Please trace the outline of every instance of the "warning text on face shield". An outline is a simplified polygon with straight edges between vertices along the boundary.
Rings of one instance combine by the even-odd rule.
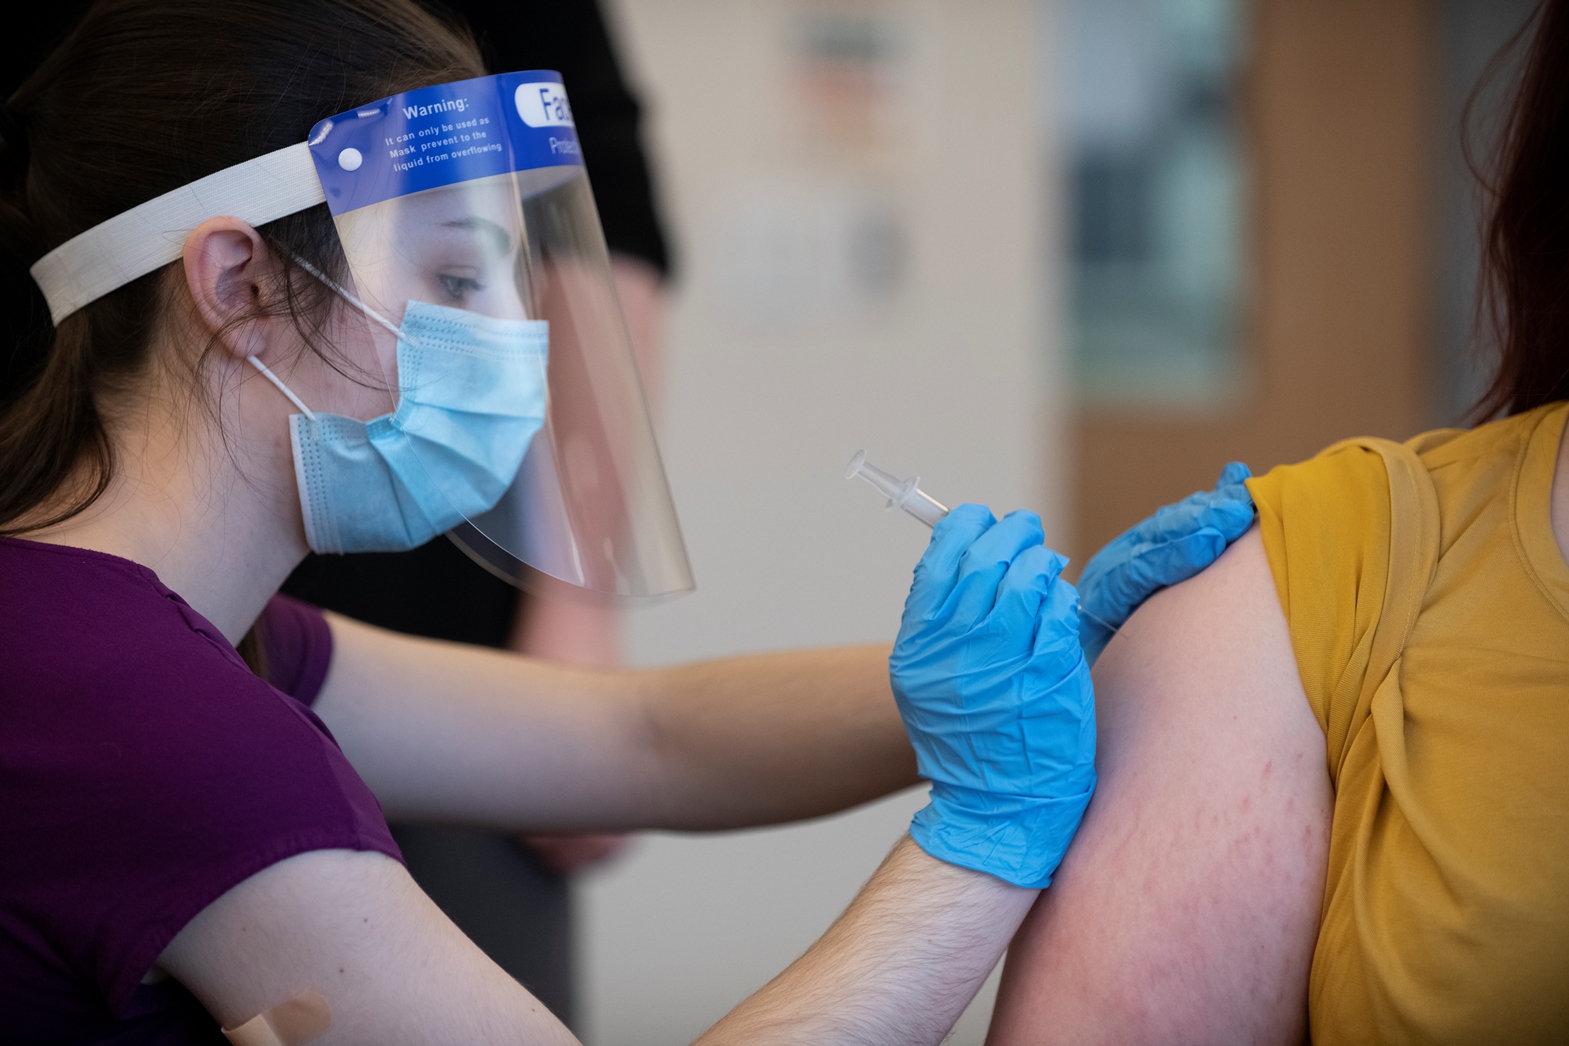
[[[318,121],[307,142],[329,208],[335,217],[392,198],[471,180],[545,168],[582,168],[583,158],[558,74],[543,70],[532,70],[421,88]]]
[[[493,139],[487,127],[491,122],[487,116],[451,123],[441,122],[396,136],[384,138],[393,169],[400,172],[420,167],[502,150],[501,144]]]

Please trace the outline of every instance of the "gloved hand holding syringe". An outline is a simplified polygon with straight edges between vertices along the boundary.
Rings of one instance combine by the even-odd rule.
[[[890,683],[923,776],[932,781],[930,802],[912,821],[911,837],[932,856],[1033,889],[1047,886],[1094,788],[1094,705],[1089,666],[1114,633],[1149,595],[1204,569],[1248,526],[1253,514],[1244,465],[1229,465],[1215,491],[1201,492],[1134,527],[1091,560],[1078,590],[1060,577],[1066,558],[1044,546],[1040,517],[1022,510],[998,520],[981,504],[948,508],[920,489],[919,477],[900,478],[868,463],[864,452],[854,454],[845,477],[862,477],[895,505],[935,530],[917,568],[890,663]]]
[[[901,479],[867,462],[865,450],[859,450],[851,458],[845,479],[863,478],[888,498],[887,509],[898,507],[929,527],[933,527],[948,515],[950,510],[919,488],[919,475]],[[1102,621],[1081,608],[1081,616],[1087,616],[1106,629],[1110,635],[1118,629]]]
[[[1198,492],[1178,504],[1167,507],[1126,532],[1091,559],[1080,580],[1082,639],[1087,656],[1093,664],[1111,637],[1142,602],[1159,589],[1180,582],[1204,569],[1247,529],[1253,518],[1253,502],[1243,482],[1250,474],[1245,464],[1228,464],[1214,490]],[[919,489],[919,476],[901,479],[867,462],[865,451],[858,451],[852,458],[845,478],[862,477],[888,498],[888,508],[899,507],[931,528],[947,516],[949,509]]]
[[[998,521],[986,507],[969,503],[951,510],[919,489],[919,477],[901,479],[870,464],[857,452],[845,477],[861,476],[895,505],[935,530],[914,578],[889,664],[891,689],[911,742],[921,776],[932,782],[930,801],[911,822],[911,839],[936,858],[1031,889],[1045,888],[1075,831],[1095,785],[1094,697],[1089,665],[1113,633],[1152,592],[1203,569],[1252,518],[1252,503],[1240,481],[1246,468],[1229,466],[1215,492],[1202,492],[1134,528],[1091,561],[1082,593],[1060,576],[1067,559],[1046,546],[1039,516],[1019,510]],[[1232,519],[1225,535],[1213,525],[1218,514]],[[1104,617],[1085,608],[1092,601],[1108,609]]]
[[[986,507],[969,503],[950,510],[920,490],[918,477],[902,480],[871,465],[858,452],[846,477],[862,476],[898,507],[934,529],[931,541],[917,566],[889,663],[889,684],[916,757],[917,772],[932,783],[928,803],[912,820],[909,837],[933,857],[1031,890],[1047,887],[1093,793],[1095,736],[1093,689],[1088,666],[1078,643],[1077,594],[1060,575],[1066,559],[1044,546],[1040,518],[1027,510],[1011,513],[999,522]]]
[[[1236,462],[1226,465],[1214,490],[1197,492],[1178,504],[1165,507],[1106,546],[1091,559],[1080,578],[1081,641],[1092,664],[1108,642],[1143,601],[1159,589],[1180,582],[1200,572],[1246,531],[1254,516],[1253,501],[1243,481],[1251,475],[1246,465]],[[930,527],[945,517],[950,510],[919,489],[919,476],[901,480],[865,461],[865,451],[858,451],[851,460],[847,478],[862,477],[889,498],[889,507],[898,506]]]

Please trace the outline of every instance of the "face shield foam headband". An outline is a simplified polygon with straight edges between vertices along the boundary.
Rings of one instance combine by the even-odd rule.
[[[181,258],[189,233],[211,217],[234,216],[256,227],[326,202],[348,265],[341,283],[306,265],[352,307],[346,341],[388,393],[393,409],[367,421],[313,410],[260,360],[252,361],[301,411],[288,419],[308,544],[319,553],[409,549],[444,531],[486,569],[521,585],[541,573],[607,596],[637,599],[680,593],[693,588],[684,546],[650,424],[565,92],[557,73],[533,70],[412,90],[320,121],[305,141],[215,173],[116,216],[50,251],[31,268],[57,323],[99,297]]]

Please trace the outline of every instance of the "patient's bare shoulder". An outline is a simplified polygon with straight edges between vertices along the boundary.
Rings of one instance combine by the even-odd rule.
[[[1202,575],[1153,597],[1111,642],[1096,669],[1100,783],[1087,817],[1053,884],[1040,898],[1010,950],[989,1042],[996,1046],[1067,1042],[1301,1042],[1305,1037],[1307,981],[1319,920],[1332,804],[1323,737],[1303,694],[1288,632],[1256,527]]]

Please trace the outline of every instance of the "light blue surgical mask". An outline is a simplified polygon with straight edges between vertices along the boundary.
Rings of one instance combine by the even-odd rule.
[[[367,309],[368,316],[397,333],[398,403],[392,412],[365,422],[339,415],[311,411],[278,377],[252,356],[251,362],[303,411],[290,417],[293,456],[308,545],[317,554],[409,550],[495,506],[516,477],[532,439],[543,425],[547,399],[548,325],[545,321],[498,319],[459,309],[409,300],[400,328]]]

